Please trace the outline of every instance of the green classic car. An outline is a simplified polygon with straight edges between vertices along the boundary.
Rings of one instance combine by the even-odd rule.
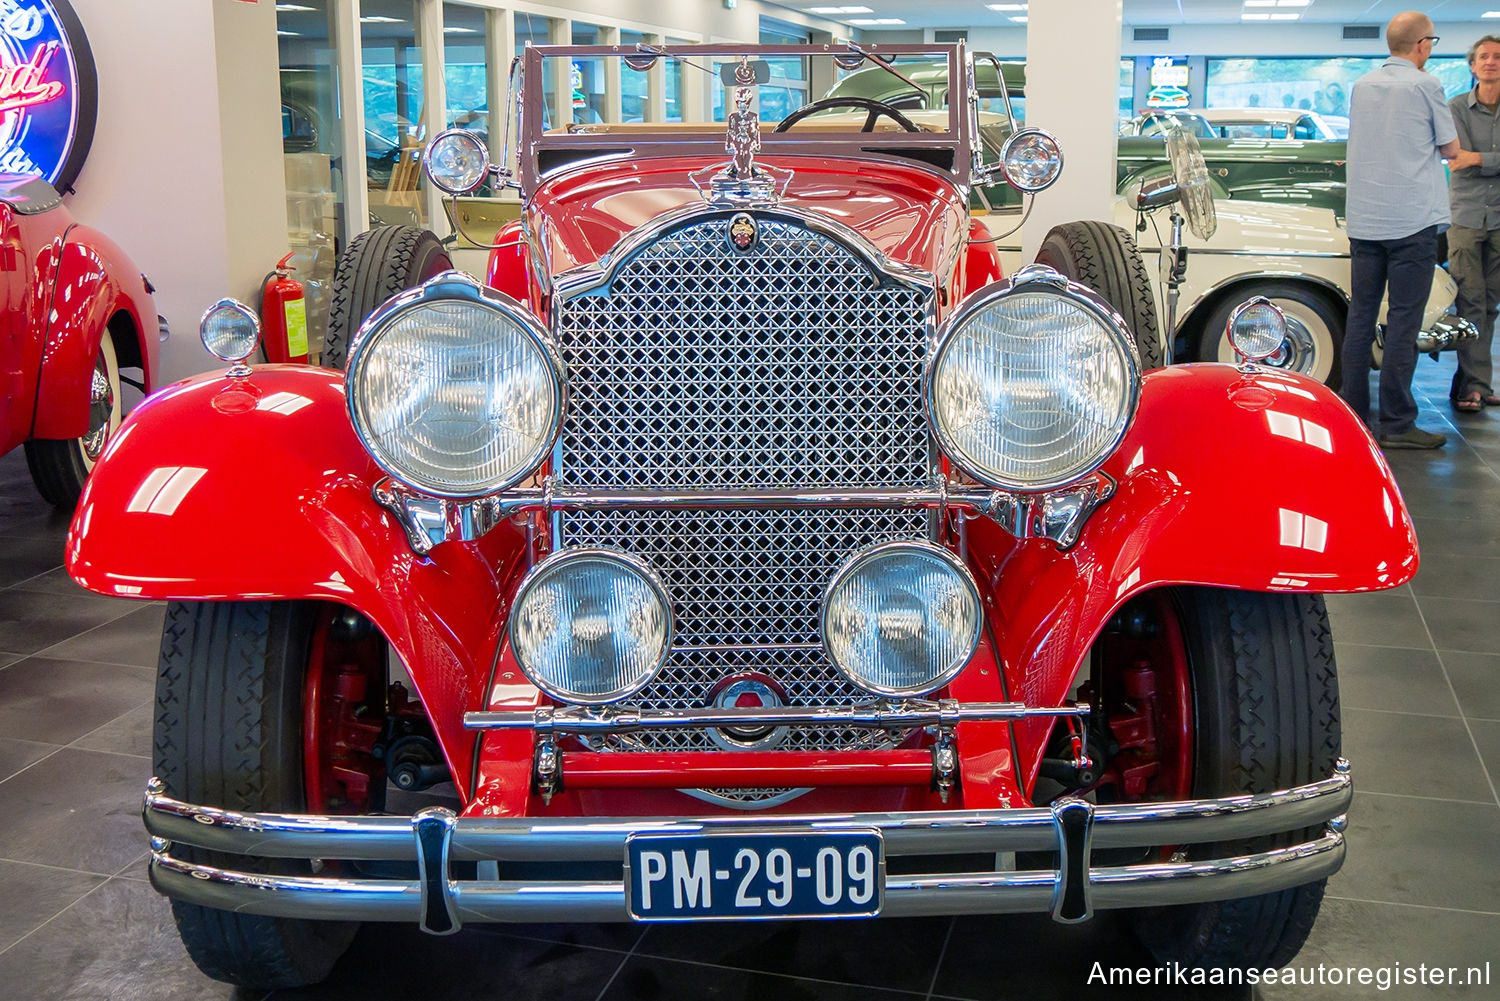
[[[1226,139],[1204,138],[1199,141],[1217,197],[1266,201],[1332,209],[1339,218],[1344,215],[1346,142],[1246,138]],[[868,98],[908,111],[946,107],[948,92],[946,65],[936,61],[897,61],[893,68],[907,79],[903,81],[883,67],[869,67],[847,74],[828,93],[827,98]],[[980,130],[995,157],[1009,132],[1004,109],[1007,101],[1018,124],[1025,121],[1025,67],[1023,63],[1001,61],[981,52],[975,59],[976,88],[983,112],[991,112],[990,124]],[[1119,139],[1117,191],[1123,193],[1170,172],[1163,135],[1126,135]],[[975,200],[995,209],[1020,202],[1014,190],[1003,184],[976,191]]]

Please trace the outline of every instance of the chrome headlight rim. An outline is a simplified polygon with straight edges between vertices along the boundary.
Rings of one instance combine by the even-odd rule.
[[[242,364],[254,355],[262,340],[262,330],[259,316],[248,306],[233,298],[226,297],[220,299],[207,308],[200,318],[199,327],[200,341],[208,352],[220,361],[236,365]],[[247,349],[240,353],[218,350],[211,341],[209,326],[212,319],[220,314],[229,314],[248,324],[252,330]]]
[[[637,556],[617,550],[592,547],[570,547],[553,552],[534,565],[522,578],[511,604],[510,616],[506,626],[506,640],[517,665],[528,681],[550,697],[565,704],[588,706],[608,705],[628,698],[644,689],[657,679],[670,656],[675,635],[675,616],[670,595],[654,568]],[[559,566],[584,559],[596,559],[621,565],[640,576],[662,603],[666,613],[666,628],[661,654],[652,668],[639,682],[601,695],[579,696],[533,674],[518,654],[515,634],[515,613],[521,607],[528,592],[540,580]]]
[[[1018,191],[1024,194],[1036,194],[1049,188],[1059,179],[1064,168],[1064,155],[1060,143],[1052,133],[1039,127],[1029,126],[1016,131],[1004,144],[1001,149],[1000,170],[1007,182]],[[1026,185],[1019,183],[1008,168],[1011,153],[1017,144],[1035,138],[1039,138],[1050,144],[1057,156],[1057,168],[1045,182],[1039,185]]]
[[[1117,451],[1129,432],[1139,411],[1141,392],[1141,368],[1138,348],[1123,318],[1109,303],[1087,286],[1072,281],[1047,265],[1031,264],[1018,269],[1010,278],[995,282],[991,290],[978,292],[942,323],[923,377],[923,392],[927,423],[942,453],[980,484],[1009,493],[1035,494],[1062,489],[1078,483],[1093,474]],[[941,363],[958,333],[973,316],[1002,299],[1023,291],[1050,293],[1068,299],[1094,315],[1123,342],[1128,381],[1127,416],[1095,464],[1070,474],[1032,483],[1014,483],[988,474],[959,447],[937,419],[936,376]]]
[[[346,406],[353,428],[363,447],[380,469],[398,481],[426,495],[455,500],[471,500],[506,490],[529,477],[548,459],[562,431],[568,400],[566,372],[561,357],[546,330],[522,304],[502,293],[487,287],[471,276],[455,270],[440,273],[417,287],[395,295],[370,315],[352,336],[346,368],[345,388]],[[408,313],[429,304],[458,300],[495,310],[516,326],[541,354],[552,375],[553,420],[549,431],[528,456],[521,470],[510,477],[493,479],[472,489],[458,490],[422,481],[399,468],[384,455],[368,432],[360,412],[359,395],[354,389],[363,375],[370,347],[380,329]]]
[[[913,698],[928,694],[950,684],[972,661],[983,635],[985,625],[983,600],[976,580],[967,566],[956,553],[940,545],[923,540],[891,540],[872,545],[858,551],[844,562],[830,579],[825,589],[819,612],[819,632],[824,654],[840,675],[861,691],[888,698]],[[937,676],[933,684],[906,688],[875,685],[854,675],[835,656],[828,639],[828,618],[832,596],[845,581],[867,564],[891,552],[919,552],[937,558],[954,570],[965,585],[976,610],[975,630],[969,644],[970,652],[966,657]]]
[[[1242,363],[1258,363],[1276,354],[1286,340],[1288,329],[1285,312],[1265,295],[1257,295],[1239,304],[1232,310],[1226,323],[1225,336]],[[1253,309],[1269,310],[1279,331],[1275,341],[1264,350],[1248,350],[1249,345],[1243,334],[1237,336],[1239,321]]]
[[[440,133],[429,142],[423,152],[423,169],[430,181],[444,193],[456,197],[470,194],[480,188],[491,173],[492,163],[489,149],[486,143],[472,130],[461,128],[451,128]],[[466,187],[460,186],[450,186],[432,169],[433,153],[443,141],[458,137],[473,143],[482,156],[484,164],[475,181]]]

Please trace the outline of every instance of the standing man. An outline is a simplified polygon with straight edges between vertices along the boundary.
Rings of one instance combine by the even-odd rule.
[[[1478,84],[1470,92],[1453,98],[1449,103],[1461,149],[1450,161],[1452,226],[1448,234],[1450,270],[1458,286],[1459,315],[1473,323],[1480,335],[1477,341],[1460,344],[1457,369],[1449,394],[1456,411],[1471,413],[1500,404],[1492,386],[1491,340],[1500,300],[1500,114],[1500,36],[1486,35],[1469,47],[1468,62]]]
[[[1410,388],[1416,361],[1416,339],[1435,268],[1437,236],[1449,227],[1450,213],[1442,161],[1459,153],[1457,134],[1439,81],[1422,70],[1437,39],[1430,19],[1419,11],[1396,14],[1385,29],[1390,56],[1382,66],[1357,80],[1350,94],[1350,125],[1347,158],[1347,226],[1352,256],[1351,301],[1342,356],[1342,397],[1362,419],[1369,421],[1369,379],[1376,323],[1383,292],[1387,293],[1388,305],[1375,432],[1382,448],[1434,449],[1446,443],[1446,436],[1416,428],[1417,407]]]

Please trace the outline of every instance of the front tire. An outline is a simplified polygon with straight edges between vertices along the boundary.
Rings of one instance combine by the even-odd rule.
[[[308,792],[325,784],[332,760],[309,760],[307,729],[331,723],[318,691],[331,692],[339,686],[318,684],[329,669],[362,677],[365,714],[383,719],[384,645],[367,621],[331,606],[304,602],[202,602],[169,604],[165,617],[157,682],[153,764],[169,795],[193,803],[241,811],[365,813],[383,803],[384,773],[372,760],[350,762],[372,773],[363,798]],[[173,900],[171,909],[188,956],[211,978],[256,989],[294,988],[322,981],[352,941],[357,923],[287,919],[229,912]],[[243,858],[191,849],[190,859],[253,871],[298,872],[297,863]]]
[[[75,507],[88,476],[111,436],[118,430],[123,418],[120,369],[116,352],[109,331],[104,331],[89,388],[90,430],[80,438],[65,440],[32,439],[26,442],[24,448],[29,471],[37,490],[47,502],[59,508],[70,510]]]
[[[1188,725],[1179,731],[1191,736],[1191,753],[1178,759],[1189,764],[1178,787],[1151,791],[1169,798],[1204,798],[1274,791],[1331,776],[1340,752],[1340,715],[1332,638],[1321,596],[1246,592],[1205,588],[1183,588],[1146,594],[1121,614],[1143,626],[1153,661],[1180,658],[1191,688]],[[1282,968],[1302,947],[1318,913],[1326,881],[1321,881],[1254,897],[1137,911],[1132,917],[1138,936],[1162,964],[1176,963],[1195,968]],[[1316,832],[1300,832],[1294,835],[1210,847],[1217,852],[1249,853],[1305,840]],[[1162,729],[1171,730],[1169,709]],[[1115,668],[1138,668],[1140,660]]]
[[[1096,221],[1076,221],[1054,227],[1047,235],[1037,255],[1037,261],[1094,290],[1120,314],[1134,338],[1143,372],[1166,365],[1166,356],[1160,337],[1152,280],[1132,236],[1121,227]]]
[[[339,259],[334,276],[328,322],[322,349],[321,363],[324,367],[344,369],[353,337],[366,318],[391,297],[454,267],[449,254],[435,234],[415,226],[379,226],[355,237]]]
[[[1341,357],[1345,326],[1343,312],[1330,296],[1311,286],[1293,281],[1268,281],[1243,287],[1217,305],[1207,319],[1197,347],[1198,360],[1236,363],[1238,359],[1225,332],[1230,313],[1241,302],[1254,295],[1263,295],[1282,310],[1287,320],[1287,337],[1280,351],[1259,364],[1300,372],[1336,390],[1341,386]]]

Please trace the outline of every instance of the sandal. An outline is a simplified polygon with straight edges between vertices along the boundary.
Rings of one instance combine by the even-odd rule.
[[[1482,394],[1477,390],[1470,390],[1451,402],[1456,411],[1464,413],[1477,413],[1483,410],[1486,402]]]
[[[1481,396],[1482,401],[1485,406],[1500,406],[1500,397],[1492,393],[1486,393]]]

